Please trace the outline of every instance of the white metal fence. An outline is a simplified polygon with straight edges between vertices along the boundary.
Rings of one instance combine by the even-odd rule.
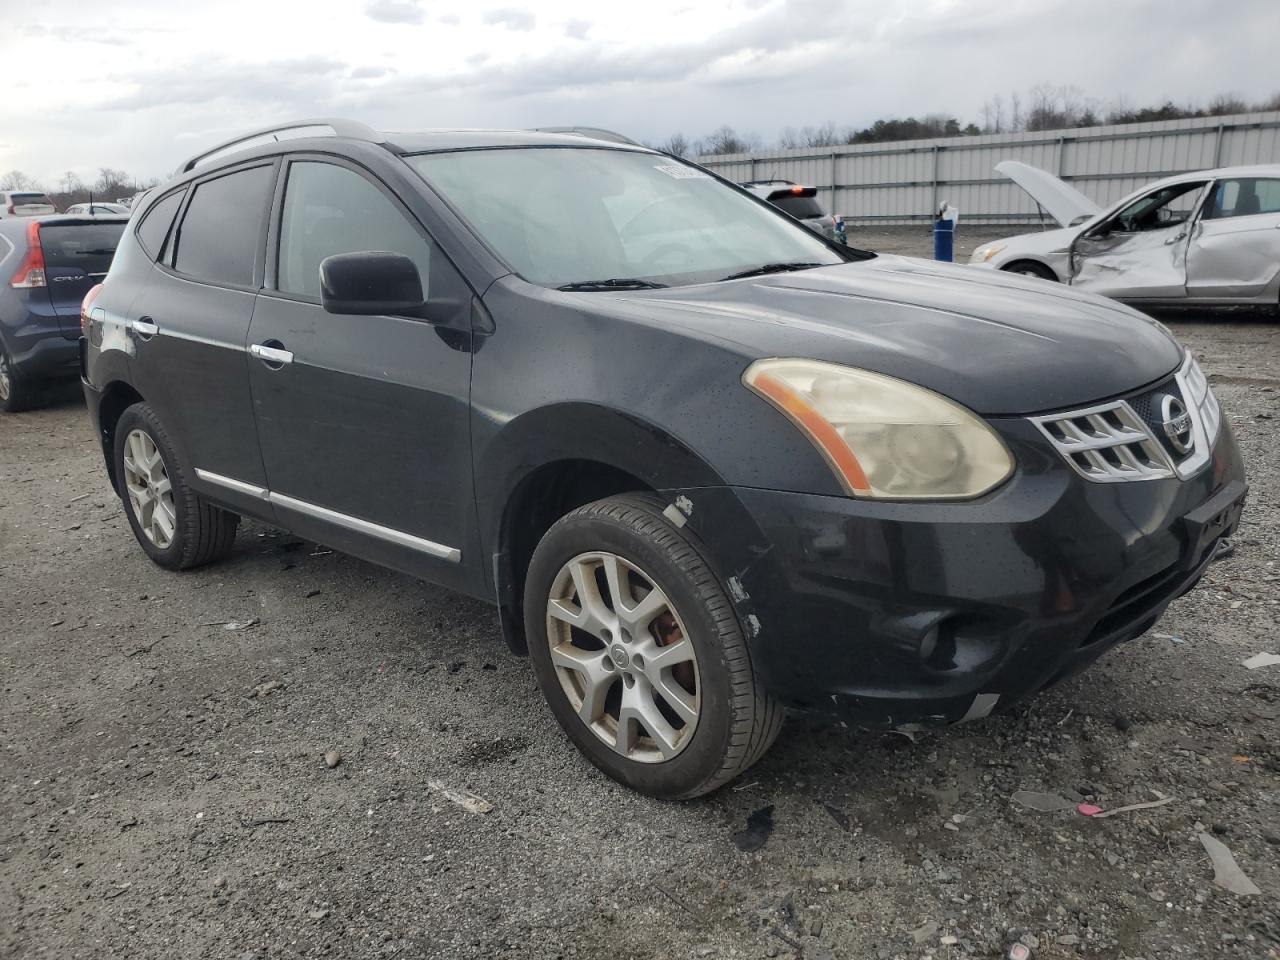
[[[1156,179],[1178,173],[1221,166],[1280,162],[1280,111],[1018,134],[1003,134],[700,157],[699,162],[736,181],[781,178],[817,187],[825,206],[855,223],[906,223],[931,219],[941,201],[951,201],[965,220],[998,223],[1038,222],[1040,214],[1031,198],[992,169],[1001,160],[1018,160],[1054,173],[1104,206]]]

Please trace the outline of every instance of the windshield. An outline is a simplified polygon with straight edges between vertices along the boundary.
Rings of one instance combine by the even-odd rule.
[[[769,264],[835,265],[846,260],[803,227],[787,220],[694,167],[654,154],[591,148],[516,148],[446,152],[411,157],[406,160],[468,220],[481,237],[518,273],[529,281],[549,286],[626,278],[666,285],[712,281]]]

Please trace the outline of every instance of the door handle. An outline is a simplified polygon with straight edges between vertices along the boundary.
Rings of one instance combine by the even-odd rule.
[[[1172,245],[1186,238],[1187,234],[1186,231],[1182,231],[1177,235],[1165,241],[1165,245]]]
[[[249,351],[252,356],[261,360],[268,365],[278,367],[292,363],[295,355],[290,351],[265,344],[254,344],[249,347]]]
[[[158,334],[159,330],[158,325],[153,322],[150,317],[143,317],[129,321],[129,328],[142,339],[147,340]]]

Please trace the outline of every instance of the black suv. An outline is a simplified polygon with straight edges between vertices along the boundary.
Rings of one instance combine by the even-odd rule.
[[[235,141],[187,163],[181,175],[143,200],[86,323],[84,389],[110,474],[140,545],[161,567],[188,569],[226,554],[241,516],[255,517],[311,539],[496,603],[505,642],[528,654],[555,717],[587,757],[611,776],[651,795],[685,798],[717,788],[759,758],[777,734],[785,706],[830,713],[866,726],[969,720],[1015,703],[1146,630],[1198,578],[1238,519],[1246,488],[1235,441],[1197,364],[1160,325],[1115,302],[1010,275],[858,252],[820,238],[762,200],[694,165],[639,147],[570,134],[490,131],[382,135],[355,123],[316,121]]]

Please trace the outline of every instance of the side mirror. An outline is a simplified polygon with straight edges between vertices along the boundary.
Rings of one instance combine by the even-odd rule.
[[[421,315],[425,306],[421,280],[416,264],[408,257],[396,253],[370,251],[334,255],[326,258],[320,263],[321,294],[322,306],[326,312],[337,314],[372,315]]]

